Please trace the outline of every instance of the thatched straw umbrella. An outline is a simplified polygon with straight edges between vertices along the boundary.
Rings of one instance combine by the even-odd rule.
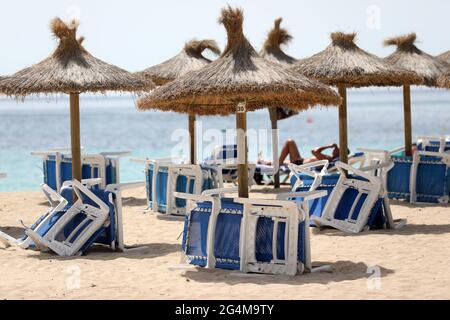
[[[51,23],[51,29],[53,33],[59,40],[59,44],[51,56],[39,63],[20,71],[13,75],[0,80],[0,92],[10,96],[14,96],[22,99],[29,95],[44,93],[44,94],[65,93],[70,95],[71,140],[73,168],[72,169],[73,179],[81,180],[80,122],[79,105],[79,94],[84,92],[101,93],[108,91],[144,91],[154,88],[154,84],[151,82],[117,67],[106,63],[92,56],[82,45],[84,38],[76,38],[78,22],[74,20],[69,24],[64,23],[60,18],[54,18]]]
[[[268,34],[267,38],[260,53],[262,57],[272,62],[277,63],[285,67],[291,66],[296,60],[296,59],[286,54],[281,48],[282,45],[287,45],[292,39],[292,37],[286,29],[280,27],[283,18],[279,18],[274,21],[274,27]],[[285,109],[281,108],[269,108],[269,112],[271,123],[271,127],[273,135],[272,137],[273,157],[273,163],[275,168],[278,168],[279,164],[278,149],[278,137],[277,133],[278,127],[278,120],[285,118]],[[274,177],[274,188],[280,188],[280,176],[278,171]],[[292,111],[290,115],[295,115],[297,112]]]
[[[338,95],[330,88],[318,82],[299,76],[274,63],[260,57],[243,34],[243,14],[242,10],[229,7],[223,10],[219,22],[223,24],[227,32],[228,38],[227,46],[221,56],[215,61],[200,70],[191,72],[185,76],[157,89],[147,97],[138,100],[138,108],[142,110],[153,108],[162,110],[205,115],[227,115],[236,113],[238,157],[239,197],[248,197],[248,181],[246,139],[246,112],[266,107],[277,107],[281,105],[294,109],[305,109],[317,104],[328,105],[335,105],[341,103]]]
[[[138,74],[154,81],[158,85],[163,85],[183,76],[192,71],[198,70],[212,62],[201,54],[207,49],[208,49],[218,56],[221,52],[217,44],[214,40],[193,40],[186,43],[182,51],[172,58],[160,64],[151,67],[137,73]],[[189,120],[188,126],[190,135],[190,161],[192,164],[196,163],[195,132],[195,124],[196,118],[195,114],[189,114],[188,118]]]
[[[450,71],[446,73],[438,78],[438,82],[437,83],[439,87],[446,88],[450,89]]]
[[[358,47],[355,42],[356,33],[347,34],[340,32],[336,32],[331,34],[332,43],[323,51],[309,58],[301,60],[294,64],[292,70],[330,85],[337,86],[342,99],[342,104],[339,110],[339,121],[341,161],[348,162],[347,111],[347,87],[353,87],[384,86],[398,86],[408,83],[418,81],[417,77],[411,73],[391,65],[380,58],[365,51]]]
[[[447,62],[445,63],[450,64],[450,51],[448,51],[438,56],[437,58],[441,60],[442,61]]]
[[[415,32],[410,34],[388,39],[384,42],[385,46],[397,46],[396,52],[385,58],[385,61],[412,72],[423,78],[422,82],[417,84],[429,86],[437,86],[437,80],[448,68],[446,63],[418,49],[415,44],[416,38]],[[405,83],[403,87],[404,104],[405,148],[405,152],[407,156],[412,156],[412,131],[411,108],[411,103],[410,84]]]

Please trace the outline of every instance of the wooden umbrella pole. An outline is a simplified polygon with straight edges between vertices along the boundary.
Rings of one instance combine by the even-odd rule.
[[[406,156],[412,156],[412,129],[411,108],[411,104],[410,85],[404,85],[403,88],[404,113],[404,124],[405,146],[405,152]]]
[[[238,110],[236,117],[237,140],[238,166],[238,192],[240,198],[249,198],[248,181],[248,173],[247,150],[247,135],[246,137],[247,125],[246,113],[244,110],[243,112]]]
[[[192,164],[196,164],[196,135],[195,128],[196,116],[194,115],[189,114],[189,131],[190,151],[190,163]]]
[[[278,143],[278,128],[277,109],[275,108],[269,108],[270,119],[271,121],[272,136],[273,158],[273,164],[274,168],[278,169],[274,176],[274,188],[279,190],[280,186],[280,181],[279,164]]]
[[[71,133],[71,139],[72,161],[72,178],[76,180],[80,181],[82,180],[81,159],[80,129],[80,122],[79,99],[79,93],[70,93],[70,111]]]
[[[339,109],[339,138],[340,160],[341,162],[348,163],[348,145],[347,122],[347,93],[345,85],[341,84],[338,88],[340,95],[342,99],[342,103]]]

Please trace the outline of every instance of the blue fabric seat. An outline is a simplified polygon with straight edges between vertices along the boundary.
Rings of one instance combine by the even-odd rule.
[[[214,244],[214,253],[216,260],[216,268],[239,270],[241,261],[239,248],[240,244],[241,227],[244,207],[243,203],[237,203],[232,199],[223,198],[221,201],[221,208],[217,220]],[[209,202],[199,202],[196,207],[185,219],[182,247],[191,264],[203,267],[207,265],[207,244],[209,223],[213,205]],[[262,217],[258,220],[256,232],[256,257],[259,262],[269,262],[273,260],[273,233],[274,223],[271,218]],[[304,264],[306,263],[305,226],[304,221],[299,224],[298,251],[298,261]],[[285,259],[285,254],[284,223],[279,223],[278,228],[277,255],[278,259]]]

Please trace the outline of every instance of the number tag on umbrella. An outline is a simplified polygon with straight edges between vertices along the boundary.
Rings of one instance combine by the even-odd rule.
[[[238,104],[236,108],[236,113],[245,113],[246,111],[246,102],[242,102],[238,103]]]

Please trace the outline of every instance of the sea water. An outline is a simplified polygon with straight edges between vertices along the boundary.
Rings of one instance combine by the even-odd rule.
[[[33,151],[44,151],[53,148],[70,146],[69,102],[67,97],[62,96],[57,98],[32,98],[21,101],[4,98],[0,99],[0,172],[6,172],[9,178],[0,180],[0,192],[8,191],[37,190],[43,179],[41,159],[30,154]],[[81,96],[80,104],[81,112],[81,142],[85,153],[130,150],[133,157],[148,157],[152,158],[173,156],[175,147],[180,143],[177,131],[187,129],[187,115],[151,111],[141,112],[135,108],[135,97],[130,95],[89,96]],[[348,124],[349,146],[352,152],[358,147],[391,149],[403,145],[403,114],[402,93],[400,89],[379,88],[375,89],[349,90],[348,99]],[[308,157],[312,148],[332,143],[338,143],[338,108],[313,108],[294,117],[279,122],[280,136],[280,146],[285,139],[292,138],[297,142],[303,157]],[[422,135],[450,135],[450,91],[434,89],[412,89],[413,140]],[[225,134],[226,130],[235,128],[235,116],[227,117],[198,117],[203,134],[214,129]],[[269,130],[270,124],[267,109],[248,113],[248,128],[262,136],[262,132]],[[123,182],[144,180],[143,165],[131,162],[128,157],[121,162],[121,177]],[[211,153],[211,143],[199,132],[197,143],[200,147],[197,153],[197,159],[204,159]],[[251,143],[249,150],[249,161],[256,161],[259,151],[263,151],[264,157],[271,158],[270,147],[266,148]]]

